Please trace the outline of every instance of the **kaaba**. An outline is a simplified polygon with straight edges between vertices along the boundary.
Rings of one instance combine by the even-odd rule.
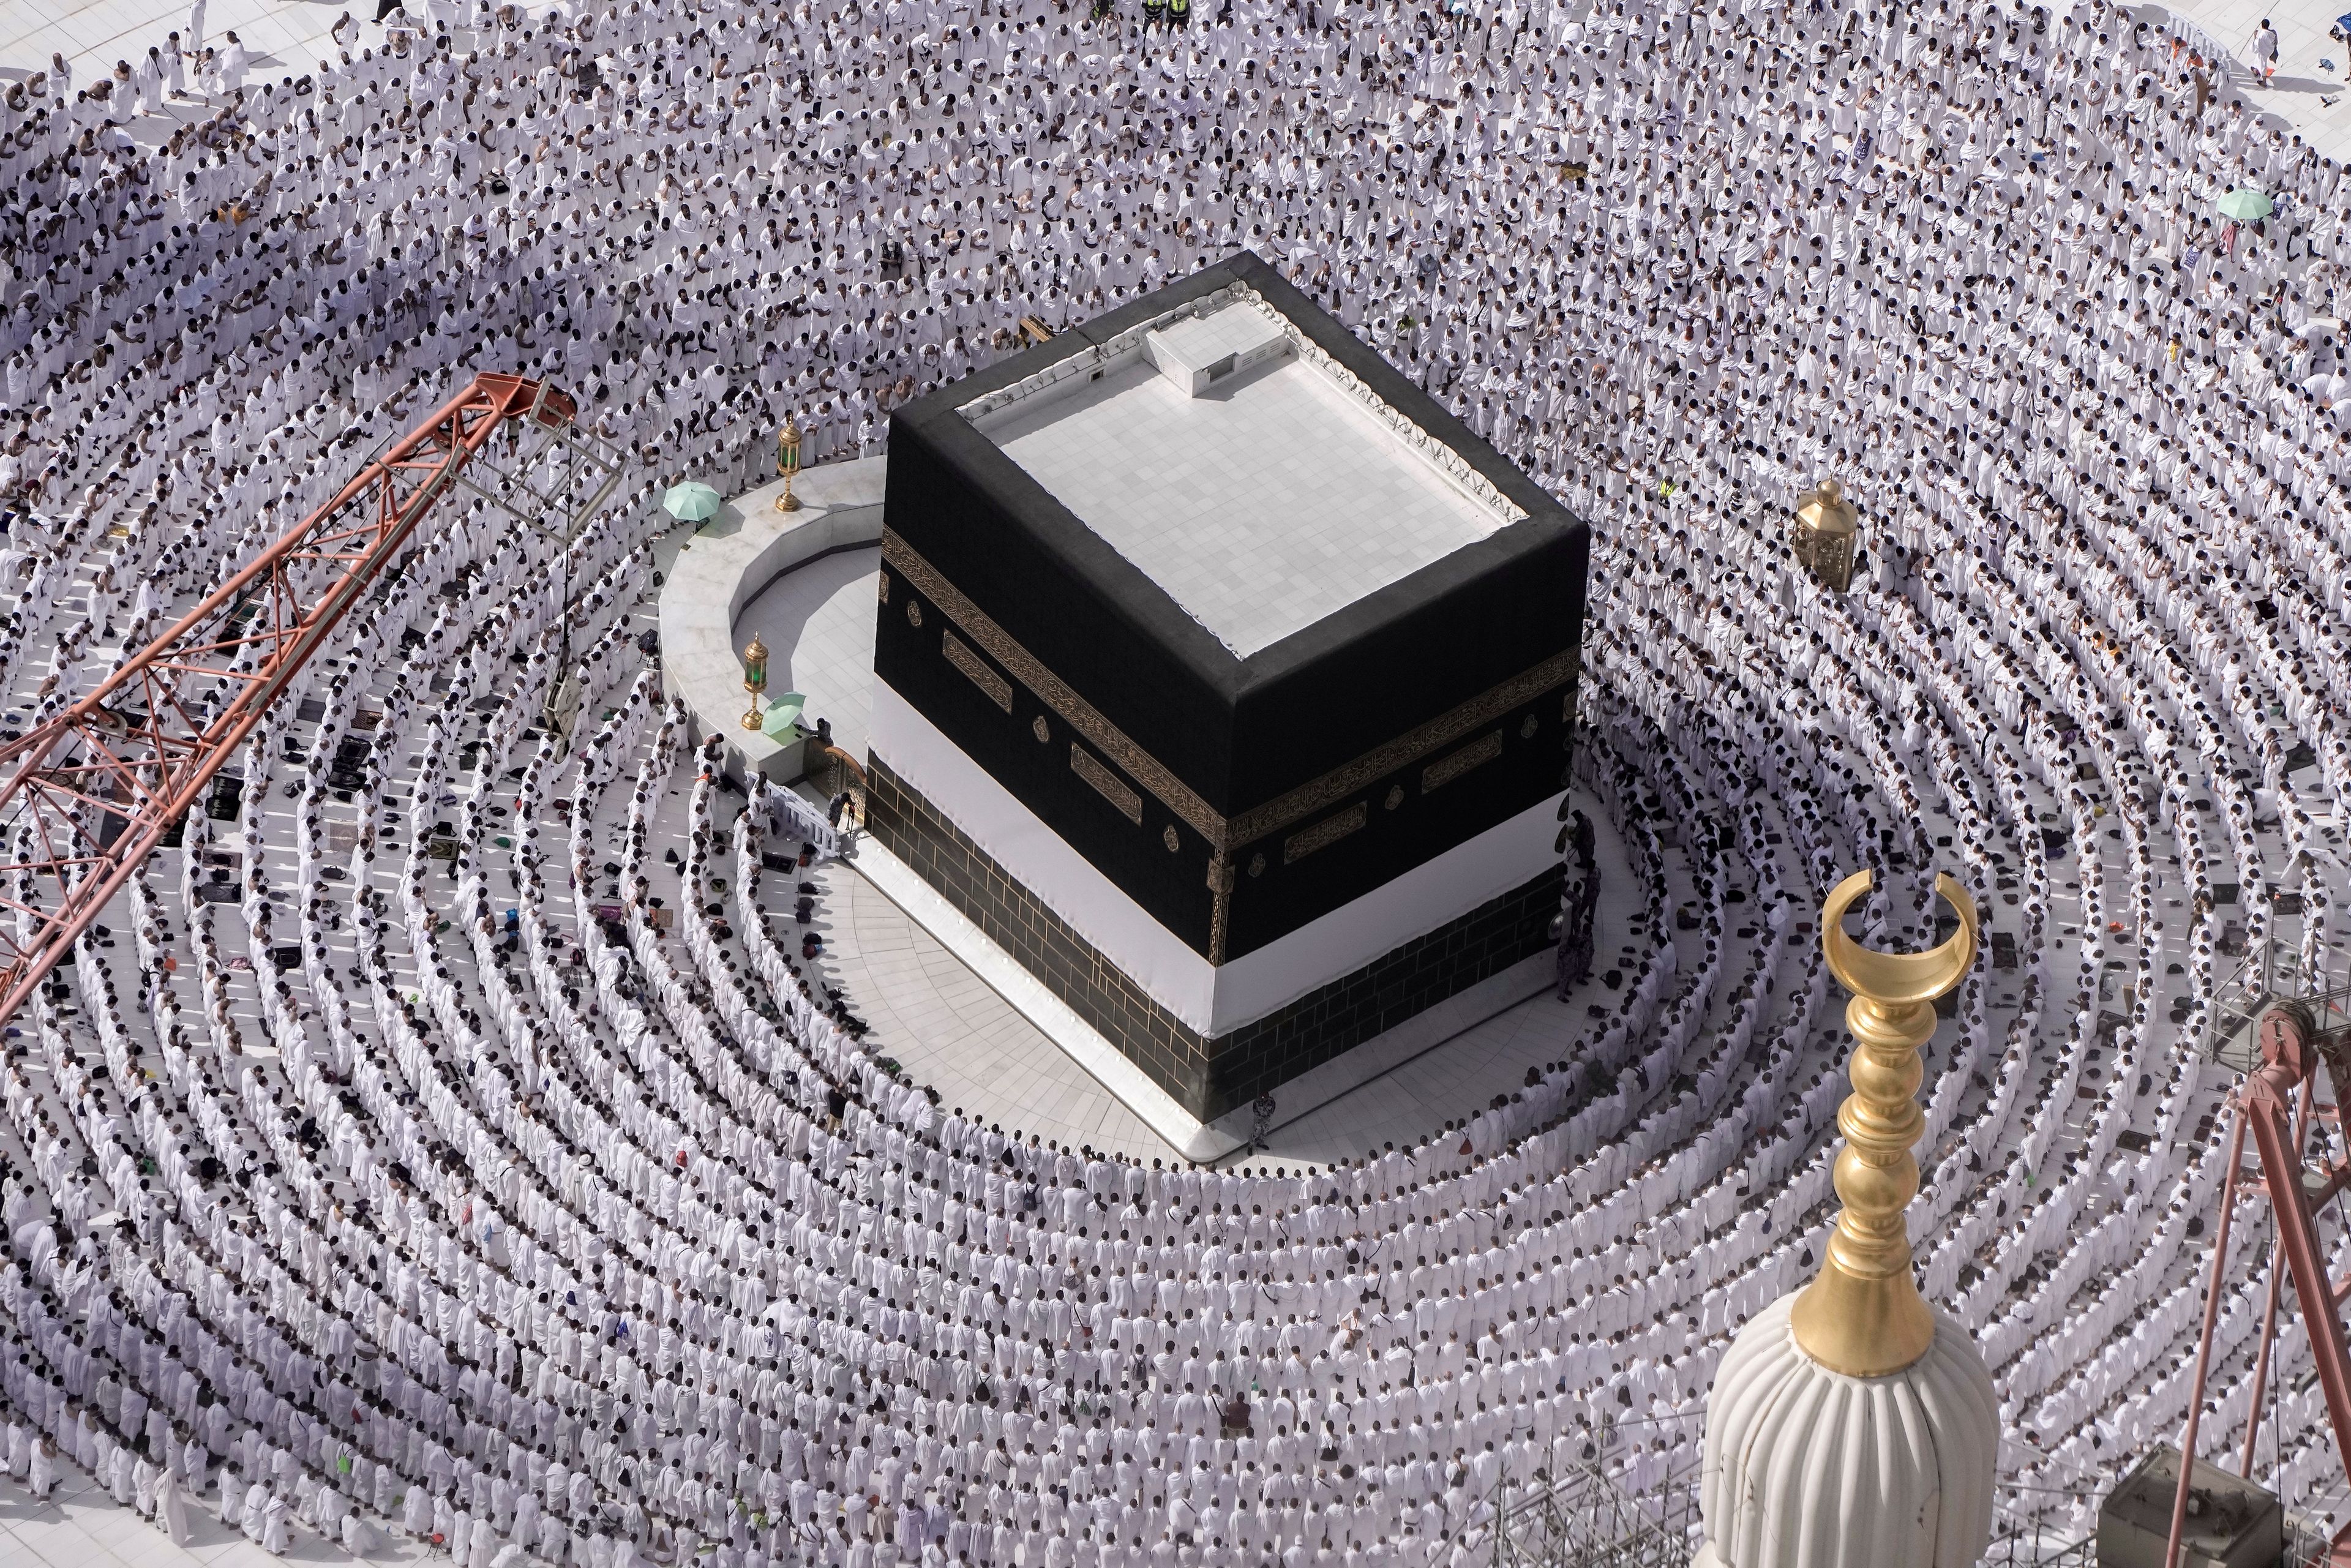
[[[1476,987],[1501,1008],[1541,988],[1559,900],[1556,810],[1568,781],[1589,543],[1585,526],[1259,258],[1241,253],[898,408],[891,423],[866,810],[870,834],[1192,1114],[1205,1124],[1371,1041],[1409,1039],[1411,1021]]]

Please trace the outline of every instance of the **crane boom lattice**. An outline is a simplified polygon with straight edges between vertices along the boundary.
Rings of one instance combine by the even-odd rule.
[[[407,434],[386,444],[327,503],[274,542],[79,698],[37,718],[26,734],[0,747],[0,1024],[8,1020],[204,791],[360,598],[400,558],[430,511],[460,486],[567,541],[609,497],[622,470],[619,454],[578,427],[573,399],[541,382],[484,372]]]

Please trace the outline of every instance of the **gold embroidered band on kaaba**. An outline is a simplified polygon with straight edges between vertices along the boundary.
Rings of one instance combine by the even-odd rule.
[[[1364,827],[1367,821],[1367,806],[1358,800],[1346,809],[1290,837],[1284,843],[1282,860],[1288,864],[1331,844]]]
[[[1071,769],[1137,826],[1142,823],[1142,801],[1140,796],[1110,768],[1077,744],[1072,742],[1070,748]]]
[[[1479,740],[1427,765],[1423,770],[1421,789],[1424,794],[1433,791],[1482,764],[1499,757],[1502,749],[1502,737],[1499,729],[1488,733]]]
[[[1004,677],[984,663],[951,631],[943,632],[943,653],[948,663],[965,674],[1005,713],[1010,713],[1013,706],[1011,686]]]
[[[1331,772],[1230,819],[1223,817],[1029,653],[892,529],[883,529],[883,561],[945,612],[956,627],[1153,797],[1203,836],[1219,860],[1239,847],[1311,816],[1374,781],[1446,747],[1488,723],[1575,677],[1579,651],[1566,649],[1451,710],[1374,747]],[[1493,755],[1483,739],[1437,764],[1423,780],[1428,789]],[[967,649],[960,659],[949,653],[951,662],[994,696],[995,689],[973,672]]]

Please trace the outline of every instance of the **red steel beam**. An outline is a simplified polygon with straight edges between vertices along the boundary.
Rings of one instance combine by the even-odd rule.
[[[2223,1286],[2229,1239],[2238,1192],[2248,1113],[2240,1099],[2233,1118],[2228,1161],[2216,1228],[2213,1261],[2204,1307],[2191,1394],[2181,1441],[2181,1464],[2168,1537],[2164,1568],[2178,1568],[2190,1497],[2202,1400]]]
[[[572,399],[534,380],[485,372],[408,434],[384,450],[328,503],[266,549],[90,692],[0,751],[0,1016],[5,1024],[214,777],[471,461],[509,421],[561,431],[577,414]]]
[[[2316,1067],[2316,1052],[2295,1019],[2281,1009],[2265,1017],[2261,1032],[2264,1062],[2247,1081],[2244,1100],[2247,1120],[2263,1166],[2277,1225],[2279,1249],[2290,1270],[2311,1343],[2311,1350],[2338,1446],[2338,1460],[2351,1460],[2351,1346],[2325,1266],[2325,1252],[2317,1232],[2315,1210],[2301,1181],[2302,1159],[2289,1120],[2296,1091]]]
[[[2267,1284],[2263,1322],[2253,1377],[2241,1476],[2251,1480],[2257,1455],[2257,1444],[2262,1424],[2262,1407],[2274,1343],[2283,1283],[2280,1262],[2273,1247]],[[2304,1149],[2313,1105],[2313,1078],[2305,1076],[2300,1083],[2293,1146],[2297,1150]],[[2314,1212],[2325,1203],[2323,1197],[2313,1204]]]
[[[2338,1449],[2338,1463],[2351,1464],[2351,1348],[2341,1312],[2342,1292],[2328,1278],[2316,1218],[2320,1203],[2304,1182],[2303,1142],[2314,1107],[2312,1092],[2319,1055],[2301,1008],[2281,1006],[2261,1019],[2259,1037],[2262,1061],[2233,1097],[2235,1114],[2204,1318],[2181,1448],[2182,1463],[2164,1560],[2168,1568],[2179,1560],[2213,1334],[2245,1137],[2250,1132],[2264,1173],[2262,1182],[2243,1184],[2268,1196],[2276,1219],[2277,1249],[2271,1266],[2290,1270]],[[2332,1541],[2325,1563],[2351,1568],[2351,1524]],[[2244,1470],[2250,1475],[2257,1437],[2261,1375],[2257,1374],[2254,1417],[2248,1422]],[[2329,1160],[2314,1189],[2330,1197],[2342,1188],[2341,1168]],[[2265,1373],[2273,1321],[2265,1324],[2261,1357]],[[2273,1270],[2271,1281],[2273,1309],[2278,1283]],[[2298,1096],[2304,1114],[2294,1115]]]

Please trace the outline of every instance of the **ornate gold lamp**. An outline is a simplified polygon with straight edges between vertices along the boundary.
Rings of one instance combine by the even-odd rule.
[[[1933,1319],[1914,1281],[1904,1212],[1919,1187],[1914,1147],[1925,1129],[1916,1095],[1922,1075],[1918,1051],[1935,1033],[1934,1002],[1959,985],[1975,959],[1979,917],[1968,893],[1948,874],[1937,876],[1937,892],[1959,915],[1959,930],[1937,947],[1917,954],[1883,953],[1863,947],[1844,931],[1844,916],[1872,887],[1872,874],[1865,870],[1844,879],[1830,894],[1823,912],[1823,944],[1830,970],[1852,993],[1845,1018],[1855,1042],[1848,1071],[1854,1091],[1840,1109],[1838,1124],[1847,1141],[1834,1167],[1834,1185],[1844,1207],[1834,1228],[1823,1272],[1795,1301],[1791,1319],[1797,1342],[1816,1362],[1850,1376],[1878,1376],[1907,1367],[1925,1354],[1936,1333]]]
[[[793,482],[800,467],[800,454],[803,436],[795,418],[789,414],[778,438],[778,467],[784,487],[774,504],[777,511],[788,513],[799,509],[801,504],[792,492]]]
[[[1959,915],[1959,930],[1930,951],[1907,955],[1867,950],[1844,933],[1842,920],[1873,883],[1866,871],[1839,883],[1823,909],[1824,955],[1834,975],[1854,993],[1845,1015],[1855,1041],[1849,1070],[1853,1089],[1838,1117],[1845,1140],[1832,1176],[1844,1207],[1828,1236],[1824,1265],[1813,1283],[1766,1306],[1742,1328],[1718,1366],[1708,1413],[1698,1493],[1706,1534],[1693,1568],[1975,1568],[1990,1540],[1999,1433],[1997,1394],[1968,1331],[1922,1298],[1914,1280],[1903,1211],[1917,1189],[1919,1051],[1935,1030],[1934,1001],[1958,985],[1975,959],[1980,921],[1969,895],[1950,876],[1938,876],[1937,890]]]
[[[1792,546],[1798,559],[1821,585],[1841,594],[1850,587],[1858,528],[1857,515],[1835,478],[1824,478],[1798,500]]]
[[[750,704],[741,721],[743,728],[759,729],[764,720],[759,703],[767,683],[768,650],[755,631],[753,638],[743,651],[745,668],[744,688],[750,694]]]

